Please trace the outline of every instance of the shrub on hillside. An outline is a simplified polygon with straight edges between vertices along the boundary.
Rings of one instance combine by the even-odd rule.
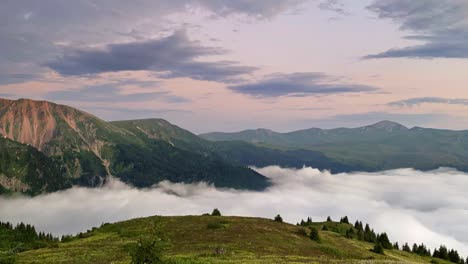
[[[164,263],[162,258],[164,247],[161,240],[156,237],[148,238],[140,237],[137,243],[133,247],[130,252],[131,258],[131,264],[160,264]]]
[[[274,219],[277,223],[278,222],[282,223],[283,221],[282,217],[278,214],[278,216],[277,214]]]
[[[319,231],[314,227],[311,228],[310,237],[311,239],[319,243],[321,242],[321,237],[320,239]]]
[[[211,215],[214,216],[221,216],[221,212],[216,208],[212,211]]]
[[[384,248],[380,242],[378,241],[377,241],[374,246],[373,252],[378,254],[382,254],[383,256],[384,252]]]
[[[298,232],[299,235],[304,236],[308,236],[307,232],[305,228],[299,228],[297,232]]]

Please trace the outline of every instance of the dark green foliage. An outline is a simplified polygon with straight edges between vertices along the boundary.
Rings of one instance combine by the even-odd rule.
[[[451,249],[448,254],[448,260],[454,263],[459,263],[460,261],[460,257],[457,251],[452,249]]]
[[[207,229],[222,229],[226,228],[226,224],[225,224],[221,222],[211,222],[213,223],[208,223],[207,225]]]
[[[4,223],[0,221],[0,252],[4,251],[16,253],[28,250],[54,246],[54,245],[58,243],[58,238],[53,237],[51,234],[47,234],[40,232],[38,233],[32,225],[21,223],[15,226],[8,222]]]
[[[340,223],[350,224],[349,223],[349,221],[347,216],[345,216],[340,219]]]
[[[26,186],[25,190],[13,190],[16,191],[22,191],[28,194],[38,194],[44,192],[51,192],[70,187],[71,185],[64,169],[61,165],[37,150],[35,148],[0,137],[0,176],[14,178],[27,185]],[[0,185],[0,194],[12,191]]]
[[[431,256],[431,253],[429,249],[423,244],[417,245],[418,244],[413,244],[412,253],[419,254],[417,255],[424,256]]]
[[[119,121],[109,123],[117,127],[130,131],[142,141],[143,145],[125,145],[117,144],[115,148],[109,151],[112,162],[111,171],[125,181],[141,187],[148,187],[162,180],[169,180],[175,182],[193,182],[204,181],[213,184],[218,187],[226,187],[242,189],[262,190],[270,185],[269,179],[246,167],[253,164],[240,164],[235,161],[217,153],[215,143],[207,141],[162,119],[147,119],[145,120]]]
[[[354,229],[361,230],[363,231],[364,230],[362,222],[358,221],[356,221],[354,227],[356,228]]]
[[[397,250],[401,250],[400,249],[398,242],[395,242],[393,246],[393,249]]]
[[[156,237],[149,238],[145,238],[141,237],[136,244],[135,244],[130,252],[131,258],[131,264],[157,264],[164,263],[162,259],[163,250],[163,246],[161,245],[160,240]]]
[[[448,250],[446,246],[442,245],[437,249],[435,249],[432,255],[435,258],[437,258],[449,261],[455,263],[464,263],[464,258],[462,258],[456,250],[452,249]]]
[[[315,241],[319,243],[321,242],[321,238],[320,237],[319,232],[316,227],[311,227],[310,232],[310,238]]]
[[[392,249],[393,247],[393,246],[388,237],[386,233],[382,233],[378,235],[377,234],[376,241],[378,241],[384,249]]]
[[[221,212],[216,208],[212,211],[211,216],[221,216]]]
[[[282,223],[283,221],[282,217],[278,214],[278,215],[275,216],[274,221]]]
[[[162,227],[161,222],[158,216],[152,224],[151,230],[150,232],[139,237],[137,242],[130,248],[131,264],[160,264],[164,263],[163,259],[163,255],[169,244],[166,234],[162,232]]]
[[[0,264],[15,264],[17,262],[17,258],[15,253],[7,252],[0,252]]]
[[[313,224],[312,218],[310,217],[309,216],[305,222],[303,219],[302,219],[300,223],[297,224],[300,226],[304,226],[302,227],[311,226],[309,225]]]
[[[323,225],[322,230],[323,231],[329,231],[328,227],[325,225]]]
[[[61,156],[55,157],[68,166],[70,173],[76,169],[69,169],[74,166],[75,166],[76,161],[79,161],[80,171],[80,178],[76,179],[74,183],[82,186],[87,186],[92,187],[99,186],[102,182],[102,178],[106,177],[107,173],[104,166],[99,158],[93,153],[89,151],[80,151],[66,150]]]
[[[370,229],[370,227],[367,223],[364,229],[364,233],[363,238],[364,241],[374,243],[376,240],[376,235],[373,229]]]
[[[239,141],[226,141],[224,142],[211,142],[211,151],[215,153],[224,159],[246,166],[252,166],[263,167],[273,165],[284,167],[302,168],[304,165],[313,167],[322,170],[327,169],[332,171],[333,173],[338,172],[358,170],[358,167],[352,167],[333,160],[318,151],[298,149],[288,150],[274,149]]]
[[[328,216],[326,220],[328,222],[332,222],[332,220],[330,216]]]
[[[351,239],[355,238],[356,234],[355,233],[354,228],[351,227],[351,228],[347,230],[345,235],[347,239],[348,238]]]
[[[373,252],[377,254],[382,254],[383,256],[384,252],[384,248],[380,242],[378,241],[377,240],[374,246],[373,251]]]
[[[113,152],[111,168],[112,174],[125,182],[132,184],[138,187],[149,187],[163,180],[168,180],[174,182],[183,182],[190,183],[202,181],[212,183],[218,187],[227,187],[245,189],[262,190],[269,186],[269,182],[267,178],[248,168],[231,165],[220,159],[203,156],[199,154],[176,148],[165,142],[159,141],[154,141],[149,143],[144,147],[136,145],[116,145]]]
[[[411,249],[409,245],[407,244],[409,243],[405,243],[402,248],[403,251],[407,252],[411,252]]]

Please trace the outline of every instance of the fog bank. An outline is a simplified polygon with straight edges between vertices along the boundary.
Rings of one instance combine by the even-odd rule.
[[[468,183],[468,174],[449,169],[443,169],[427,172],[423,172],[410,169],[402,169],[372,173],[352,173],[332,174],[311,168],[296,169],[287,169],[274,166],[256,170],[272,179],[273,186],[264,192],[239,191],[228,189],[218,189],[206,184],[179,184],[163,182],[149,189],[138,190],[115,180],[100,189],[74,188],[64,191],[30,198],[21,196],[8,198],[0,196],[0,221],[23,222],[34,224],[39,230],[61,234],[76,233],[105,222],[111,222],[152,215],[180,215],[209,213],[214,208],[219,208],[224,215],[255,216],[271,218],[280,213],[287,222],[295,223],[309,216],[315,221],[323,221],[329,214],[335,221],[346,214],[353,222],[357,219],[367,222],[379,232],[387,231],[392,241],[425,243],[433,248],[443,243],[460,251],[464,256],[468,255],[468,194],[466,190]]]

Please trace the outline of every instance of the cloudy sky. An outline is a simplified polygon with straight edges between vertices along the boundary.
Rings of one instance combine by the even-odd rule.
[[[459,129],[468,129],[468,74],[468,2],[464,0],[257,0],[136,0],[131,2],[123,0],[87,0],[71,1],[49,0],[7,0],[0,2],[0,97],[43,99],[78,107],[107,120],[155,117],[161,117],[197,133],[212,131],[230,131],[262,127],[283,131],[312,127],[360,126],[385,119],[393,120],[407,125]]]

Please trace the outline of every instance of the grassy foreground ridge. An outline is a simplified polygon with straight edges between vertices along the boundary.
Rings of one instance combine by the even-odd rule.
[[[314,222],[312,229],[319,230],[320,242],[311,239],[309,235],[311,229],[303,227],[261,218],[214,216],[206,215],[202,216],[148,217],[110,224],[104,224],[100,227],[61,242],[52,247],[26,251],[17,255],[16,263],[131,263],[131,258],[128,251],[142,235],[150,234],[156,225],[167,236],[168,246],[164,254],[168,263],[322,263],[451,263],[443,260],[392,249],[386,250],[384,255],[373,252],[374,244],[354,239],[349,239],[341,232],[353,228],[352,224],[333,222]],[[324,232],[324,225],[329,231]]]

